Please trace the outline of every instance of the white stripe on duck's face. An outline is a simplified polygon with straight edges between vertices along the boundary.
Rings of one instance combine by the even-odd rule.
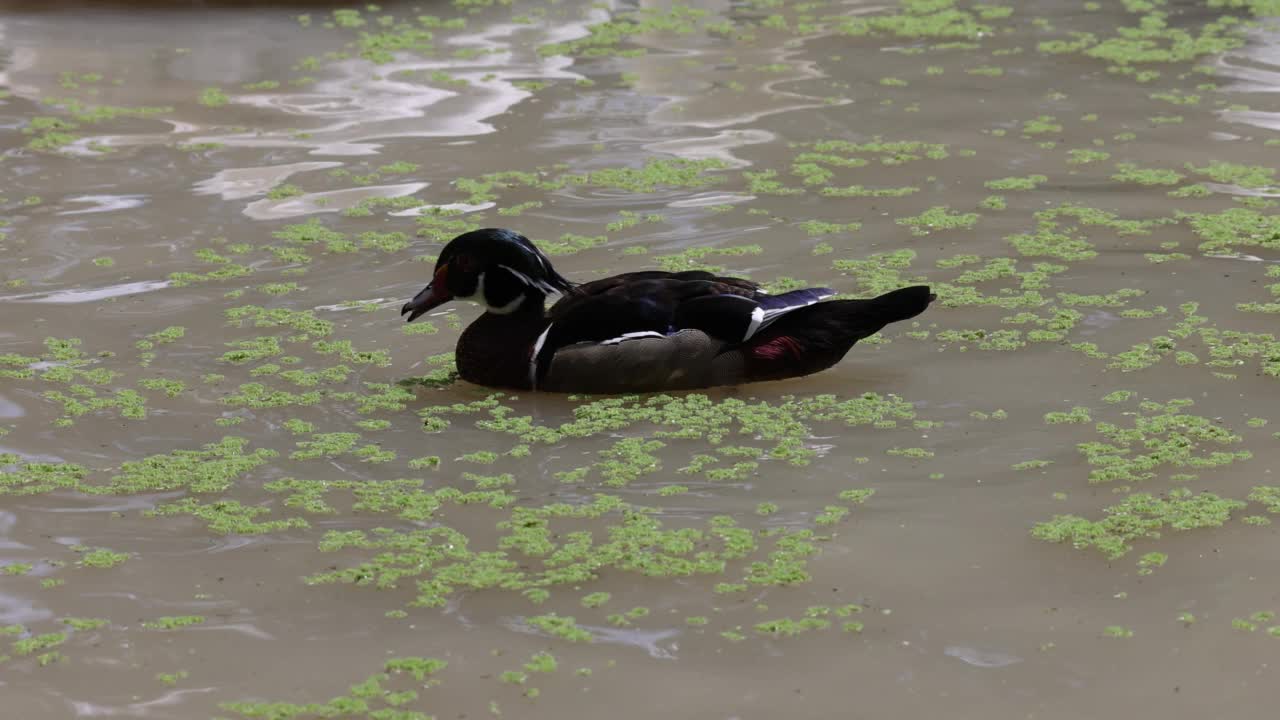
[[[500,315],[506,315],[515,312],[531,297],[545,298],[547,291],[523,274],[500,265],[478,273],[475,288],[472,294],[464,296],[458,294],[457,299],[473,301],[483,305],[488,312]]]
[[[488,312],[500,315],[510,314],[519,308],[525,301],[525,293],[523,288],[518,288],[513,292],[508,292],[509,288],[491,285],[486,287],[486,273],[481,273],[478,280],[477,294],[481,299]]]
[[[561,292],[557,288],[545,281],[532,278],[525,274],[506,265],[498,265],[498,268],[507,272],[522,282],[528,287],[540,290],[546,294],[558,294]],[[539,260],[546,267],[545,261],[539,256]]]

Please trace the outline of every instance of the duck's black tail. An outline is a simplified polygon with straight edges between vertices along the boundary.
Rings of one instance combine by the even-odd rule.
[[[888,324],[912,318],[924,311],[936,297],[927,286],[913,286],[900,289],[869,299],[827,301],[794,310],[781,317],[757,337],[752,338],[747,349],[747,373],[751,380],[770,379],[808,374],[825,369],[840,361],[855,343],[878,332]]]
[[[923,312],[937,296],[926,286],[912,286],[892,291],[871,299],[842,301],[827,304],[836,305],[843,305],[848,322],[856,326],[868,328],[874,326],[874,329],[857,339],[866,337],[891,323],[911,318]]]

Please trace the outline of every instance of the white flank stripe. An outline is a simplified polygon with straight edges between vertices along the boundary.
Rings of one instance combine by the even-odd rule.
[[[662,338],[667,337],[663,334],[655,331],[638,331],[625,333],[620,336],[602,341],[598,344],[605,345],[612,345],[621,343],[627,340],[652,337],[653,338]]]
[[[538,361],[538,357],[551,329],[552,325],[548,324],[547,328],[540,334],[534,343],[530,362],[529,373],[530,386],[531,390],[536,390],[536,384]]]
[[[742,339],[744,342],[755,334],[760,328],[766,316],[766,312],[761,307],[757,307],[752,310],[751,317],[751,321]]]

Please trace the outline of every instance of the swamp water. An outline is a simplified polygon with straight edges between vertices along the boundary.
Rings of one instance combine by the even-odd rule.
[[[1269,0],[871,4],[855,2],[456,2],[351,7],[17,8],[0,13],[0,211],[0,690],[4,717],[257,718],[1259,718],[1274,715],[1279,647],[1280,410],[1280,180],[1280,60]],[[801,380],[670,396],[603,398],[500,394],[453,380],[450,350],[477,309],[461,304],[405,326],[396,311],[425,282],[442,241],[481,226],[510,226],[536,239],[572,280],[644,268],[721,268],[782,288],[815,283],[860,297],[918,281],[934,285],[940,300],[925,314],[857,347],[833,370]]]

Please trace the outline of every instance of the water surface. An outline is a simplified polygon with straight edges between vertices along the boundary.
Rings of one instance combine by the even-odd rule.
[[[352,6],[24,9],[0,14],[0,121],[4,141],[0,260],[0,686],[12,717],[891,718],[1261,717],[1271,709],[1280,632],[1277,551],[1280,244],[1275,36],[1264,2],[786,3],[458,2]],[[506,225],[534,238],[572,280],[652,267],[724,269],[781,288],[814,283],[857,297],[928,281],[941,298],[927,313],[860,345],[833,370],[801,380],[670,396],[600,398],[494,393],[453,379],[450,351],[477,308],[453,306],[406,327],[395,310],[427,281],[434,253],[458,232]]]

